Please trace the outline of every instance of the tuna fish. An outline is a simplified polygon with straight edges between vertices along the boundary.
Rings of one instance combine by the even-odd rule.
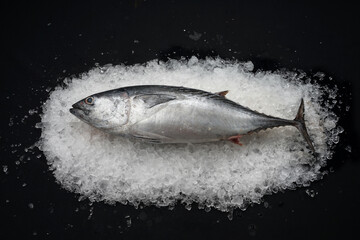
[[[241,136],[270,128],[285,126],[293,126],[298,129],[306,141],[311,150],[316,153],[307,131],[304,119],[304,103],[302,98],[295,120],[288,120],[263,114],[245,107],[226,98],[227,91],[212,93],[200,90],[182,87],[155,85],[143,86],[133,86],[120,88],[91,95],[73,104],[70,112],[81,120],[92,126],[108,133],[139,139],[153,143],[197,143],[227,140],[241,145],[239,140]]]

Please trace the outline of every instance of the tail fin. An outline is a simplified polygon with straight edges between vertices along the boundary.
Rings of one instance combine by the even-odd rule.
[[[303,99],[301,99],[301,103],[296,116],[294,120],[294,125],[301,133],[305,139],[313,153],[315,154],[316,153],[311,140],[308,134],[304,119],[304,103]]]

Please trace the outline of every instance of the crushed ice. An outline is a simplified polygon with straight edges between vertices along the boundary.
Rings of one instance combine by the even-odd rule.
[[[49,98],[43,106],[42,122],[36,126],[42,129],[42,135],[37,145],[43,152],[57,180],[65,188],[93,201],[117,202],[133,204],[136,208],[139,204],[173,207],[179,201],[190,211],[192,203],[197,203],[199,207],[209,211],[212,207],[224,211],[236,208],[245,209],[249,203],[260,203],[263,195],[287,189],[293,189],[298,186],[308,186],[313,181],[321,178],[323,174],[320,169],[332,155],[332,148],[339,140],[338,135],[344,130],[337,126],[338,117],[330,110],[337,101],[324,103],[326,97],[336,100],[336,90],[328,88],[309,80],[304,81],[304,75],[292,72],[252,72],[254,66],[251,62],[243,63],[218,59],[199,60],[193,57],[189,60],[161,62],[154,60],[142,65],[126,66],[122,65],[97,67],[77,78],[65,79],[65,87],[58,86],[50,94]],[[153,145],[122,138],[110,136],[82,122],[68,112],[73,103],[93,93],[126,86],[147,84],[172,85],[189,87],[214,92],[229,90],[228,98],[252,109],[274,116],[290,119],[295,117],[301,98],[305,101],[305,116],[307,127],[319,156],[316,161],[308,149],[302,137],[295,128],[285,127],[264,131],[242,138],[243,147],[227,142],[221,142],[205,144]],[[7,172],[6,165],[2,171]],[[37,113],[32,110],[29,114]]]

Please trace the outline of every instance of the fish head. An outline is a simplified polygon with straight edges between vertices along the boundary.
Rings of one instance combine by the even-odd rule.
[[[126,91],[120,91],[115,92],[111,91],[91,95],[75,103],[69,111],[78,118],[83,121],[92,126],[100,129],[105,131],[120,127],[124,125],[128,122],[129,116],[130,106],[129,99],[128,95]]]

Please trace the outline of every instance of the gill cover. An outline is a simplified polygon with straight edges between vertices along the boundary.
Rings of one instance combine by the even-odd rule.
[[[130,108],[130,104],[128,94],[126,91],[110,91],[96,94],[92,96],[93,100],[91,104],[86,103],[86,99],[90,98],[90,97],[83,99],[85,100],[79,101],[83,104],[78,103],[80,111],[83,110],[85,114],[76,114],[76,116],[85,122],[97,128],[101,129],[105,131],[112,131],[112,129],[120,127],[126,124],[129,120]]]
[[[112,117],[107,121],[111,121],[110,125],[120,126],[125,124],[129,121],[130,107],[130,102],[127,91],[123,91],[119,93],[121,94],[115,94],[111,96],[109,97],[111,98],[104,98],[109,100],[113,103],[111,111],[109,113]]]

